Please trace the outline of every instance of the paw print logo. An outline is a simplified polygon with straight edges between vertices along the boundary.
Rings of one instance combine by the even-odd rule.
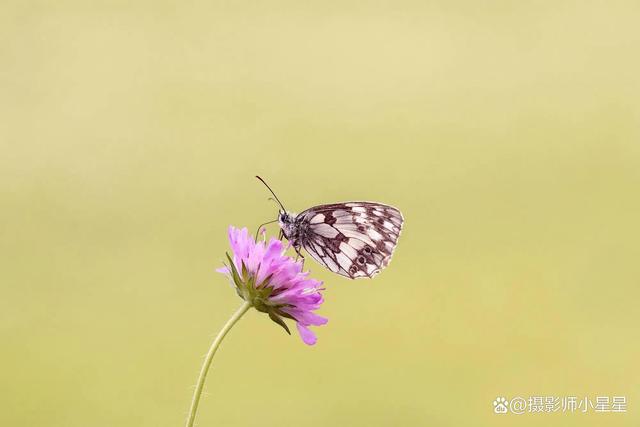
[[[506,414],[508,411],[508,404],[509,402],[503,397],[497,397],[493,402],[494,409],[494,413],[499,414]]]

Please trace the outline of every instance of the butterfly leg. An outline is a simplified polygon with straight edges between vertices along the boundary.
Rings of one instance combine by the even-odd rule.
[[[275,220],[264,223],[259,226],[258,227],[255,234],[255,240],[257,243],[258,236],[262,227],[264,226],[278,221],[277,219]]]
[[[297,262],[299,258],[302,258],[302,268],[304,268],[305,257],[302,254],[300,250],[300,246],[294,246],[294,248],[296,252],[296,259],[295,261]]]

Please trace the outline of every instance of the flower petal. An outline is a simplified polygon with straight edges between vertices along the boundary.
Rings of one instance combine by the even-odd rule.
[[[313,345],[317,342],[317,338],[315,334],[307,327],[301,324],[302,323],[297,323],[297,328],[300,335],[304,343],[308,345]]]
[[[229,260],[229,264],[215,271],[229,276],[236,287],[238,294],[260,311],[276,316],[279,321],[272,319],[282,326],[283,321],[277,314],[295,319],[300,336],[307,345],[316,344],[316,336],[308,327],[327,324],[327,319],[314,313],[323,302],[321,282],[308,277],[309,273],[302,270],[302,262],[297,262],[286,254],[287,247],[279,239],[271,238],[268,243],[263,233],[263,240],[256,242],[246,227],[241,229],[230,226],[228,230],[229,240],[233,255]],[[238,273],[233,270],[234,266]]]

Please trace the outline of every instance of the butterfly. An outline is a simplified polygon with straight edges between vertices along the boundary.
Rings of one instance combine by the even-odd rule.
[[[357,201],[319,205],[310,208],[298,214],[287,211],[273,191],[263,179],[256,176],[269,190],[281,208],[277,219],[261,225],[278,222],[280,227],[280,238],[285,237],[300,257],[304,258],[301,252],[301,247],[318,262],[333,272],[352,279],[363,278],[372,278],[389,264],[400,234],[404,219],[400,211],[394,207],[380,203]]]

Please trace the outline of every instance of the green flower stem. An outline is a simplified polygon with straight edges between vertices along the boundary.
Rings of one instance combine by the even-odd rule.
[[[214,356],[223,339],[235,324],[248,310],[251,306],[251,303],[245,301],[241,307],[236,311],[223,327],[214,340],[206,356],[199,375],[190,408],[186,424],[186,427],[193,427],[194,422],[200,399],[208,371]]]

